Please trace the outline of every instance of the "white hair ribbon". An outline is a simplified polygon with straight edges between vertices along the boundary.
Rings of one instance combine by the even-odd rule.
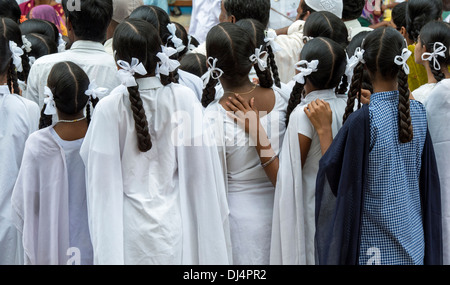
[[[349,58],[347,53],[346,55],[347,59],[347,63],[345,71],[345,75],[347,76],[347,80],[350,81],[352,79],[355,67],[361,62],[362,63],[366,62],[363,60],[364,50],[362,50],[358,47],[356,51],[355,49],[355,54],[353,55]]]
[[[36,59],[34,56],[29,56],[29,64],[31,69],[31,66],[35,63]]]
[[[358,47],[355,49],[354,56],[358,61],[358,63],[360,62],[364,64],[366,63],[364,59],[364,56],[365,50],[359,47]]]
[[[200,78],[202,79],[204,84],[204,88],[205,88],[211,78],[218,80],[223,74],[223,71],[219,68],[216,67],[216,66],[218,59],[216,58],[209,57],[207,61],[208,67],[209,65],[207,72]]]
[[[306,60],[302,60],[295,64],[296,68],[299,72],[297,75],[295,75],[293,79],[297,82],[301,84],[305,84],[305,77],[311,74],[312,73],[317,71],[317,69],[319,62],[318,60],[311,60],[313,61],[309,62]],[[301,66],[306,64],[306,68]]]
[[[160,64],[159,62],[156,69],[156,74],[162,74],[168,76],[170,72],[172,72],[176,70],[180,65],[180,63],[176,60],[170,59],[171,56],[177,53],[177,52],[174,48],[162,46],[162,52],[157,53],[156,57],[157,56],[160,60]]]
[[[67,45],[66,40],[65,42],[61,33],[59,34],[58,45],[58,52],[62,52],[66,50],[66,43]]]
[[[271,46],[273,53],[275,53],[282,50],[281,46],[274,40],[278,37],[274,29],[269,29],[265,31],[265,35],[266,35],[264,40],[266,43],[266,45]]]
[[[127,62],[122,60],[118,60],[117,63],[119,67],[121,67],[122,68],[118,71],[118,75],[121,80],[121,83],[127,87],[133,87],[138,85],[134,76],[137,73],[141,75],[145,75],[148,73],[147,72],[143,64],[139,62],[140,61],[136,58],[132,58],[131,64]]]
[[[447,47],[443,44],[440,42],[435,42],[433,46],[433,52],[431,53],[425,52],[421,55],[422,60],[429,61],[433,61],[433,66],[435,70],[440,70],[441,68],[440,64],[438,61],[438,56],[440,56],[444,58],[446,57],[445,52],[447,51]]]
[[[260,70],[263,71],[267,69],[267,63],[268,53],[265,51],[261,51],[262,49],[262,45],[260,48],[256,48],[255,50],[255,54],[254,54],[248,58],[252,63],[257,64]]]
[[[185,48],[184,44],[183,46],[183,41],[176,36],[176,31],[177,29],[175,24],[171,23],[170,22],[167,26],[168,29],[171,34],[171,35],[168,39],[172,41],[178,53],[184,50]]]
[[[305,43],[311,40],[315,38],[311,36],[303,36],[302,39],[305,44],[307,44]]]
[[[23,70],[22,64],[22,60],[21,56],[25,53],[24,52],[20,47],[18,47],[16,43],[12,41],[9,41],[9,46],[12,53],[13,64],[14,64],[18,72],[22,72]]]
[[[46,109],[45,107],[44,114],[47,115],[54,115],[57,113],[55,103],[53,94],[49,87],[45,86],[44,89],[44,95],[48,96],[44,99],[44,104],[46,104]]]
[[[408,58],[411,56],[412,52],[407,48],[403,48],[401,55],[396,56],[394,59],[394,63],[402,67],[405,73],[406,74],[408,75],[410,71],[409,67],[407,63]]]
[[[88,88],[89,89],[85,91],[85,95],[90,96],[94,99],[100,99],[106,96],[108,91],[108,89],[107,88],[99,87],[97,85],[94,79],[89,85]]]
[[[23,46],[21,48],[27,52],[28,53],[30,53],[32,50],[32,46],[31,42],[27,39],[25,35],[22,35]]]
[[[192,52],[196,47],[195,45],[191,44],[192,38],[192,36],[190,35],[188,35],[188,52]]]

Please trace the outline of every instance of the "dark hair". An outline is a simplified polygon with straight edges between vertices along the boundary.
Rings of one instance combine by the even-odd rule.
[[[347,20],[351,20],[358,19],[362,14],[366,1],[364,0],[343,0],[343,2],[342,20],[346,21]]]
[[[434,67],[433,61],[430,61],[429,64],[434,77],[439,82],[446,78],[441,68],[447,68],[450,63],[450,57],[449,53],[450,43],[450,24],[444,22],[438,21],[434,21],[426,24],[421,30],[418,42],[421,46],[425,46],[428,52],[434,52],[434,45],[437,41],[441,43],[447,48],[445,52],[445,57],[437,56],[436,60],[440,63],[441,69],[437,70]]]
[[[106,37],[106,31],[112,19],[113,13],[113,7],[112,0],[84,0],[80,2],[80,9],[68,9],[67,4],[63,5],[67,21],[71,23],[75,35],[82,40],[89,40],[99,42],[103,42]]]
[[[179,69],[180,69],[200,77],[207,72],[206,57],[205,55],[197,53],[187,53],[181,60]]]
[[[9,46],[9,40],[0,32],[0,75],[7,75],[7,84],[9,88],[11,93],[15,93],[19,94],[19,89],[17,81],[17,76],[14,64],[12,58],[12,53]],[[14,85],[14,88],[11,87]]]
[[[425,24],[431,21],[440,19],[442,15],[443,5],[441,0],[410,0],[407,2],[406,15],[406,29],[409,36],[413,41],[417,43],[418,38],[420,31]]]
[[[234,0],[223,0],[223,4],[228,16],[235,16],[236,22],[242,19],[252,18],[257,20],[263,24],[266,28],[268,25],[270,13],[270,0],[254,0],[250,1]]]
[[[342,20],[338,17],[332,13],[327,11],[320,11],[311,14],[305,22],[304,27],[304,36],[311,37],[324,37],[329,38],[338,43],[345,49],[348,44],[348,30],[346,26]]]
[[[59,37],[59,31],[56,25],[52,22],[40,19],[30,19],[20,24],[20,27],[19,25],[21,31],[23,35],[34,33],[44,35],[53,41],[57,45],[58,45]]]
[[[7,39],[16,43],[20,49],[23,45],[22,34],[20,30],[19,25],[11,19],[7,18],[1,18],[0,25],[0,31]],[[21,72],[16,72],[10,74],[11,76],[12,83],[15,85],[18,79],[25,81],[27,80],[29,74],[30,68],[28,54],[23,48],[23,54],[21,57],[22,61],[22,65],[23,71]],[[20,90],[18,86],[14,86],[14,93],[20,94]]]
[[[0,0],[0,17],[6,17],[11,19],[17,23],[19,24],[20,23],[21,13],[20,7],[17,2],[16,0]]]
[[[305,60],[309,62],[316,60],[320,61],[316,71],[305,77],[305,81],[308,80],[313,86],[319,90],[333,89],[338,87],[341,80],[344,75],[347,62],[346,60],[345,51],[342,46],[329,38],[321,37],[317,37],[307,42],[302,49],[300,56],[300,60]],[[304,84],[296,82],[290,96],[287,109],[286,125],[288,125],[290,115],[297,105],[301,103],[302,96],[304,96]]]
[[[239,82],[244,78],[248,79],[249,73],[253,65],[249,58],[255,53],[255,45],[249,34],[243,29],[237,25],[230,23],[220,23],[209,31],[206,40],[206,44],[207,56],[217,59],[216,67],[221,69],[223,72],[222,78],[235,82]],[[205,108],[215,99],[215,86],[218,81],[211,78],[203,91],[202,100],[202,104]],[[256,63],[254,67],[260,82],[260,86],[264,88],[272,88],[273,81],[269,70],[261,71]]]
[[[346,49],[347,54],[349,58],[353,56],[355,52],[356,49],[361,46],[364,39],[370,32],[371,31],[362,31],[354,36],[348,45]],[[363,71],[362,84],[362,88],[368,90],[372,93],[373,93],[373,88],[370,77],[368,73],[369,72],[365,70]],[[345,75],[343,81],[345,81],[345,84],[348,85],[348,79]],[[360,107],[361,99],[362,98],[357,98],[358,100],[358,107]]]
[[[396,25],[398,31],[399,30],[403,27],[407,28],[406,27],[406,14],[407,2],[403,2],[398,4],[392,9],[392,15],[391,13],[393,23]]]
[[[279,76],[278,68],[275,61],[275,56],[272,47],[264,41],[266,35],[266,31],[264,26],[258,21],[254,19],[242,19],[235,23],[244,29],[249,33],[252,38],[254,42],[256,47],[263,47],[262,50],[267,52],[268,54],[267,64],[271,71],[273,75],[273,79],[275,83],[275,85],[281,88],[281,82]]]
[[[371,31],[365,38],[362,47],[365,51],[363,56],[365,63],[360,63],[356,66],[353,77],[348,98],[347,107],[344,116],[344,122],[353,111],[355,98],[360,96],[363,72],[364,66],[368,70],[372,77],[375,72],[385,79],[398,78],[399,102],[398,106],[399,116],[399,141],[402,143],[410,142],[413,137],[413,133],[410,112],[410,106],[408,81],[408,77],[403,68],[394,62],[395,57],[402,54],[403,49],[407,48],[406,43],[402,35],[396,30],[390,27],[383,27]]]
[[[85,93],[89,86],[90,82],[88,77],[81,67],[70,61],[55,63],[48,76],[47,85],[53,94],[56,108],[60,112],[67,115],[75,115],[81,112],[86,106],[86,116],[88,124],[90,123],[91,115],[89,100],[93,103],[94,108],[99,99],[93,100],[91,96],[87,96]],[[52,125],[52,116],[44,113],[47,106],[45,103],[41,111],[41,116],[39,124],[39,128],[42,129]]]
[[[298,16],[300,20],[304,20],[304,18],[308,12],[311,14],[312,14],[316,11],[310,7],[310,6],[306,4],[306,1],[301,1],[300,5],[302,10],[302,13]]]
[[[161,42],[157,31],[154,27],[144,20],[134,19],[128,19],[117,26],[114,35],[113,48],[116,52],[115,56],[115,60],[123,60],[126,62],[131,62],[132,58],[136,58],[143,64],[149,75],[154,75],[159,60],[156,55],[161,51]],[[139,91],[139,86],[128,87],[129,97],[134,118],[138,141],[138,147],[141,152],[148,152],[152,147],[152,143],[147,118],[141,97]],[[169,84],[168,80],[163,82],[164,75],[161,75],[161,79],[164,85]],[[134,76],[137,78],[141,77],[138,73]]]
[[[34,57],[37,59],[43,56],[56,53],[58,52],[58,50],[57,46],[54,41],[50,38],[44,35],[35,33],[33,33],[25,35],[26,39],[32,44],[31,50],[28,54],[29,57]]]

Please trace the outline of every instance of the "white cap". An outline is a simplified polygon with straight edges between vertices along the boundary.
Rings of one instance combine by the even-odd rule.
[[[342,18],[343,6],[343,4],[342,0],[304,0],[307,5],[314,10],[318,12],[319,11],[327,11],[332,13],[336,15],[337,17]]]

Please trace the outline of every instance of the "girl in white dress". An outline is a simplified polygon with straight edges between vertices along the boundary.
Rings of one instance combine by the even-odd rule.
[[[0,265],[15,265],[23,263],[23,248],[21,244],[21,237],[14,225],[12,219],[11,197],[22,160],[25,143],[30,134],[38,129],[39,117],[39,109],[38,105],[18,95],[20,91],[18,84],[16,69],[21,65],[21,54],[22,50],[9,41],[0,32],[0,253]]]
[[[173,83],[171,59],[162,50],[160,38],[156,29],[143,20],[129,19],[120,24],[115,31],[113,46],[122,84],[99,102],[80,152],[86,166],[89,223],[94,252],[94,264],[157,264],[171,265],[230,264],[228,218],[224,184],[216,148],[202,120],[203,110],[198,100],[189,88]]]
[[[41,115],[40,130],[32,134],[26,144],[22,164],[12,196],[13,214],[17,229],[23,234],[24,260],[26,265],[64,265],[68,264],[83,265],[93,265],[93,251],[89,233],[87,213],[85,174],[85,168],[79,152],[90,121],[91,105],[95,106],[101,95],[106,95],[107,90],[103,88],[96,88],[95,83],[91,84],[87,75],[79,66],[71,62],[56,63],[49,75],[46,91],[47,96]],[[56,113],[59,120],[53,124],[52,119]]]
[[[260,50],[247,32],[237,25],[229,23],[222,23],[212,28],[208,34],[206,42],[209,70],[204,78],[206,84],[202,100],[203,106],[207,107],[205,115],[214,123],[216,139],[220,144],[219,151],[221,155],[227,186],[233,254],[233,265],[258,265],[269,264],[269,260],[274,190],[274,184],[265,173],[265,164],[279,151],[285,131],[285,119],[287,100],[273,85],[272,75],[267,68],[267,55],[264,50]],[[242,98],[249,100],[253,97],[255,104],[260,111],[261,121],[267,131],[270,142],[275,153],[265,153],[263,149],[256,149],[254,142],[243,130],[235,125],[234,119],[227,116],[227,112],[232,110],[226,102],[230,99]],[[253,65],[258,75],[259,86],[249,80],[249,73]],[[220,80],[220,88],[215,87]]]

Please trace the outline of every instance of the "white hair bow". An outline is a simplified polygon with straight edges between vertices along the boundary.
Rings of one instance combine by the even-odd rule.
[[[257,64],[260,70],[263,71],[267,69],[267,63],[268,53],[265,51],[261,51],[262,49],[262,45],[260,48],[256,48],[255,50],[255,54],[251,55],[249,58],[252,63]]]
[[[28,53],[30,53],[32,50],[32,46],[31,42],[27,39],[25,35],[22,35],[22,40],[23,44],[22,49],[26,51]]]
[[[348,54],[346,54],[347,60],[347,64],[345,72],[346,77],[347,75],[347,80],[351,81],[350,80],[352,79],[354,70],[357,65],[361,62],[361,63],[365,63],[365,61],[363,57],[365,51],[359,47],[357,48],[356,49],[354,55],[352,55],[349,59]]]
[[[148,73],[147,72],[143,64],[136,58],[132,58],[131,64],[127,62],[122,60],[118,60],[117,63],[119,67],[121,67],[122,68],[118,71],[118,75],[121,80],[121,83],[127,87],[133,87],[138,85],[134,76],[137,73],[141,75],[145,75]]]
[[[65,42],[61,33],[59,34],[58,45],[58,52],[62,52],[66,50],[66,43],[67,45],[66,40]]]
[[[29,56],[29,63],[30,67],[35,63],[36,59],[34,56]]]
[[[273,53],[275,53],[280,51],[282,50],[281,46],[274,40],[278,37],[274,29],[269,29],[265,31],[265,34],[266,36],[264,40],[266,43],[266,45],[271,46]]]
[[[9,46],[12,53],[13,64],[14,64],[18,72],[22,72],[23,70],[22,63],[22,59],[21,57],[24,53],[24,51],[19,47],[17,45],[14,41],[9,41]]]
[[[412,52],[407,48],[403,48],[401,55],[396,56],[394,59],[394,63],[402,67],[405,73],[406,74],[408,75],[410,71],[409,67],[407,63],[408,58],[411,56]]]
[[[440,64],[438,61],[438,56],[444,57],[445,58],[446,57],[445,52],[447,51],[447,47],[443,44],[440,42],[435,42],[433,46],[433,52],[431,53],[425,52],[421,55],[422,60],[429,61],[433,61],[433,66],[435,70],[440,70],[441,68]]]
[[[216,67],[217,62],[218,60],[217,58],[209,57],[207,61],[208,67],[209,65],[207,72],[200,78],[202,79],[204,84],[204,88],[205,88],[211,78],[218,80],[223,74],[223,72],[220,68]]]
[[[48,96],[44,99],[44,104],[46,104],[46,109],[44,110],[44,114],[47,115],[54,115],[57,113],[55,103],[53,94],[49,87],[45,86],[44,89],[44,95]]]
[[[184,44],[183,46],[183,41],[176,36],[176,31],[177,29],[175,24],[171,23],[170,22],[167,26],[168,29],[171,34],[171,35],[168,39],[172,41],[178,53],[184,50],[185,48]]]
[[[196,46],[192,44],[191,45],[192,37],[191,35],[188,35],[188,51],[191,52],[196,48]]]
[[[312,73],[317,71],[317,69],[319,62],[318,60],[311,60],[313,61],[309,62],[306,60],[302,60],[295,64],[296,68],[299,72],[297,75],[295,75],[293,79],[297,82],[301,84],[305,84],[305,77],[311,74]],[[301,65],[305,65],[306,63],[306,68]]]
[[[85,91],[85,95],[90,96],[94,99],[100,99],[106,96],[108,91],[108,89],[107,88],[99,87],[97,85],[94,79],[89,85],[88,88],[89,89]]]
[[[156,74],[162,74],[168,76],[170,72],[172,72],[176,70],[180,65],[180,63],[176,60],[170,59],[171,56],[177,53],[177,52],[174,48],[162,46],[162,52],[157,53],[156,57],[157,56],[160,60],[160,64],[159,62],[156,69]]]

